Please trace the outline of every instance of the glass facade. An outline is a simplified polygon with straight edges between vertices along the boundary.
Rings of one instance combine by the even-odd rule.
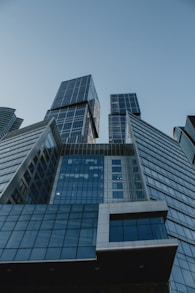
[[[114,115],[125,115],[126,113],[127,110],[135,115],[140,116],[140,110],[137,98],[137,95],[134,93],[128,93],[126,94],[115,94],[110,96],[111,110],[111,114]]]
[[[0,205],[0,262],[52,261],[58,259],[58,261],[66,259],[74,260],[77,259],[96,258],[96,253],[95,249],[96,241],[97,224],[98,212],[98,205],[67,205],[38,205],[40,204],[23,205],[17,204],[19,205]]]
[[[195,265],[195,238],[194,227],[195,223],[194,210],[195,203],[194,199],[195,181],[195,171],[177,142],[146,123],[129,114],[129,121],[134,141],[143,172],[149,196],[152,200],[165,200],[169,208],[166,224],[169,237],[177,238],[179,241],[179,245],[171,277],[171,292],[193,292],[195,289],[195,273],[194,269]]]
[[[109,143],[125,143],[126,131],[126,111],[128,111],[139,117],[141,114],[136,94],[132,93],[133,94],[123,94],[111,95],[110,97],[110,101],[111,113],[109,116]]]
[[[110,100],[111,112],[109,116],[109,144],[95,144],[99,129],[99,102],[91,75],[62,82],[50,110],[47,111],[44,121],[7,134],[0,142],[0,268],[4,285],[0,285],[0,289],[11,288],[17,292],[58,293],[66,292],[75,293],[92,292],[97,293],[108,292],[125,293],[129,292],[150,293],[192,293],[195,289],[195,278],[194,273],[195,261],[194,210],[195,170],[176,140],[172,139],[140,119],[141,115],[136,94],[123,94],[111,95]],[[193,134],[192,118],[188,126],[189,133]],[[176,129],[178,137],[181,133]]]
[[[53,175],[55,172],[59,158],[60,153],[60,139],[56,133],[56,125],[54,120],[51,121],[39,123],[11,133],[1,140],[0,147],[0,203],[7,203],[12,204],[17,203],[48,203],[50,195],[53,179]]]
[[[99,128],[99,122],[100,108],[99,101],[91,75],[86,76],[62,82],[52,105],[50,110],[48,110],[46,114],[45,119],[52,117],[56,118],[56,121],[61,138],[64,143],[94,143],[98,136]]]
[[[18,129],[21,125],[23,121],[23,119],[16,117],[15,113],[15,109],[4,107],[0,107],[0,139],[5,136],[8,132]]]
[[[99,203],[103,202],[103,194],[104,186],[103,188],[104,180],[104,156],[70,155],[66,155],[61,158],[60,171],[57,175],[57,185],[54,192],[55,193],[53,203],[67,203],[71,204],[86,203],[86,204]]]
[[[137,160],[136,156],[132,155],[127,156],[104,156],[104,203],[115,203],[135,201],[143,201],[147,200],[147,196],[142,182],[142,178],[139,166]]]
[[[118,214],[116,215],[112,215],[111,219],[110,220],[110,230],[109,241],[112,242],[136,241],[143,240],[160,239],[164,239],[168,238],[164,223],[164,219],[161,217],[146,217],[140,218],[136,217],[132,217],[132,215],[124,214]]]

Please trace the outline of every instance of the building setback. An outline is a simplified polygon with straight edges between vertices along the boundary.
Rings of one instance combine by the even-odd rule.
[[[111,95],[111,113],[109,117],[109,144],[96,144],[94,140],[98,137],[99,121],[99,102],[91,75],[62,82],[50,110],[46,112],[45,120],[13,132],[2,139],[0,143],[0,264],[1,280],[0,289],[4,292],[22,292],[59,293],[64,292],[125,293],[130,292],[159,293],[193,292],[195,288],[194,283],[194,194],[195,186],[194,179],[195,171],[177,141],[167,136],[142,120],[136,94]]]

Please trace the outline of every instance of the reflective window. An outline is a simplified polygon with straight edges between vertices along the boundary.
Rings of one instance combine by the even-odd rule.
[[[167,234],[164,223],[163,218],[159,217],[141,218],[128,218],[127,215],[117,215],[113,216],[112,214],[110,221],[110,231],[109,235],[110,239],[109,241],[111,242],[130,241],[147,240],[156,239],[165,239],[167,238]]]
[[[164,200],[167,202],[169,209],[166,224],[169,237],[178,238],[179,244],[171,277],[171,292],[185,291],[194,292],[193,273],[192,268],[194,265],[194,238],[193,234],[194,226],[194,192],[195,188],[194,177],[195,173],[194,169],[183,152],[181,147],[175,140],[168,137],[151,126],[131,116],[130,119],[134,134],[135,141],[142,165],[149,195],[152,200]],[[191,267],[186,268],[186,264],[191,264]]]
[[[121,165],[121,160],[115,160],[117,159],[113,160],[112,161],[112,165]]]
[[[119,174],[113,174],[112,176],[112,180],[122,180],[122,174],[121,173]]]
[[[96,239],[98,215],[98,205],[84,205],[80,204],[78,205],[31,205],[29,209],[29,205],[0,205],[1,220],[0,223],[0,248],[3,252],[0,256],[0,261],[18,261],[41,260],[55,260],[75,258],[75,259],[84,258],[92,258],[96,257]]]
[[[113,173],[116,172],[121,172],[122,170],[122,168],[120,167],[112,167],[112,171]]]
[[[112,189],[122,189],[123,187],[123,186],[122,182],[113,182],[112,185]]]
[[[123,191],[113,191],[112,194],[113,194],[113,198],[123,198]]]
[[[103,188],[104,160],[103,156],[81,156],[69,155],[62,158],[61,170],[59,175],[54,199],[54,203],[98,203],[103,202]]]

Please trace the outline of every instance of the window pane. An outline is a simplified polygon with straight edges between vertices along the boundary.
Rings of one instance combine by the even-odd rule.
[[[112,161],[112,165],[121,165],[121,160],[115,160],[117,159],[113,160]]]
[[[113,191],[113,198],[123,198],[123,191]]]
[[[118,242],[123,241],[123,231],[122,227],[110,227],[110,240],[108,241],[113,242]]]
[[[112,172],[121,172],[122,171],[121,167],[112,167]]]
[[[125,226],[124,229],[124,241],[137,241],[138,239],[138,234],[136,226]]]

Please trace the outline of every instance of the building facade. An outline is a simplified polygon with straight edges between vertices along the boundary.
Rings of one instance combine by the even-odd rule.
[[[126,131],[126,112],[128,111],[139,117],[141,117],[141,115],[140,108],[138,103],[137,96],[134,92],[129,94],[119,94],[111,95],[110,98],[110,110],[111,114],[109,114],[109,143],[125,143]]]
[[[56,119],[57,126],[63,143],[94,143],[98,136],[99,128],[99,124],[100,106],[99,101],[93,81],[92,77],[93,76],[90,75],[62,82],[59,88],[53,103],[50,110],[48,110],[46,114],[45,119],[53,117]]]
[[[184,127],[174,127],[173,131],[173,135],[176,140],[178,141],[189,160],[194,166],[195,164],[195,116],[187,116],[186,123]]]
[[[0,147],[0,204],[22,204],[41,203],[45,204],[49,202],[49,192],[52,186],[52,179],[59,159],[61,142],[54,119],[48,121],[44,121],[9,133],[1,140]]]
[[[194,170],[177,141],[167,136],[140,119],[140,111],[136,94],[112,95],[111,104],[109,144],[83,143],[88,141],[93,142],[98,135],[99,107],[90,108],[88,101],[95,105],[98,99],[84,97],[81,102],[77,90],[77,102],[73,97],[74,89],[66,95],[70,85],[76,89],[77,84],[82,85],[83,80],[91,82],[91,76],[85,77],[62,83],[64,94],[62,99],[59,90],[52,106],[46,115],[45,120],[9,134],[0,143],[0,264],[1,280],[0,289],[4,292],[22,292],[59,293],[64,292],[79,293],[83,292],[102,293],[169,293],[190,293],[194,291],[194,189]],[[84,106],[86,115],[83,119],[90,118],[81,136],[75,134],[73,124],[80,116],[77,111],[80,106]],[[64,136],[66,123],[71,123],[69,138]],[[72,112],[69,122],[66,119],[69,112]],[[90,131],[87,136],[85,131]],[[60,123],[64,126],[60,129]],[[96,128],[91,132],[92,127]]]
[[[178,248],[170,280],[170,288],[171,292],[193,292],[195,289],[195,274],[194,270],[195,260],[195,239],[194,226],[195,222],[194,211],[194,199],[195,185],[194,181],[195,173],[195,169],[189,161],[179,144],[173,139],[153,127],[145,122],[137,118],[129,113],[129,135],[136,148],[136,150],[143,176],[144,181],[146,185],[148,197],[152,200],[165,200],[168,206],[168,212],[166,226],[169,237],[176,238],[179,242]]]
[[[43,204],[39,191],[31,193],[31,188],[27,186],[24,195],[29,194],[30,202],[26,204],[22,203],[13,204],[15,192],[10,193],[9,204],[0,204],[1,223],[0,234],[0,268],[2,279],[0,287],[5,292],[10,289],[16,292],[97,292],[156,292],[169,292],[169,279],[177,247],[177,241],[168,237],[165,225],[167,214],[167,205],[163,200],[149,201],[145,189],[140,178],[141,174],[135,151],[131,144],[124,145],[118,144],[76,144],[65,144],[61,150],[59,162],[52,185],[53,189],[50,196],[50,203]],[[33,168],[29,168],[34,160],[32,155],[30,165],[21,163],[17,173],[26,185],[25,178],[26,172],[30,173]],[[39,171],[39,157],[33,175],[33,183]],[[15,186],[14,190],[20,191],[19,177],[17,181],[7,186]],[[49,168],[44,176],[51,180]],[[1,199],[5,199],[6,188],[6,187]],[[41,144],[36,150],[40,153],[41,149]],[[41,138],[37,137],[36,147]]]
[[[10,108],[6,107],[0,107],[0,139],[5,136],[8,132],[18,129],[21,125],[23,121],[23,119],[16,117],[15,113],[15,109]]]

